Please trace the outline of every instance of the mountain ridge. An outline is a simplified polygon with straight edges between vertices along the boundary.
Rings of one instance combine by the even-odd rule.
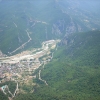
[[[56,100],[100,100],[100,51],[100,21],[99,16],[100,18],[99,9],[100,1],[90,0],[87,1],[73,0],[21,0],[2,0],[0,3],[0,62],[0,89],[1,91],[3,86],[7,88],[2,92],[9,94],[9,95],[4,96],[0,90],[0,100],[7,100],[9,96],[14,100]],[[57,39],[62,41],[56,45],[54,41],[58,40]],[[11,81],[1,82],[7,80],[7,79]],[[5,73],[6,77],[2,77]],[[11,96],[10,90],[13,94]]]
[[[36,0],[32,1],[31,0],[27,1],[21,0],[23,1],[19,1],[13,0],[15,1],[9,1],[3,0],[0,4],[0,18],[1,16],[0,25],[0,46],[0,50],[4,53],[9,55],[10,54],[8,53],[13,51],[27,41],[28,41],[28,37],[26,32],[27,28],[31,33],[30,35],[32,39],[21,51],[25,50],[28,48],[32,48],[40,46],[40,42],[47,40],[59,38],[59,39],[63,38],[67,34],[84,31],[94,30],[97,29],[95,28],[100,29],[100,26],[99,21],[95,16],[91,16],[94,14],[90,12],[90,8],[88,11],[83,11],[80,6],[77,7],[77,5],[72,6],[75,2],[68,1],[64,1],[64,2],[58,0],[58,1],[53,0],[49,1],[44,0],[44,2],[39,0],[37,2]],[[76,2],[80,4],[79,5],[82,5],[82,3],[78,1]],[[65,3],[66,6],[62,5]],[[99,17],[99,16],[100,15],[96,16]]]

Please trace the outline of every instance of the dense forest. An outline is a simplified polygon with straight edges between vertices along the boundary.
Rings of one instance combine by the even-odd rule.
[[[67,36],[71,38],[67,40],[67,38],[64,40],[68,41],[68,43],[67,45],[60,43],[56,52],[55,50],[53,61],[46,65],[41,74],[42,74],[42,78],[46,80],[48,84],[48,86],[47,86],[39,80],[38,79],[32,80],[37,82],[34,93],[32,94],[20,94],[14,99],[17,100],[23,100],[21,99],[30,100],[34,100],[32,99],[39,100],[99,100],[100,98],[99,93],[100,95],[100,78],[99,80],[100,74],[100,69],[99,65],[100,61],[100,51],[100,31],[90,31],[92,32],[81,33],[69,34],[71,35]]]
[[[17,78],[13,81],[9,81],[2,83],[0,83],[0,87],[7,85],[13,94],[16,88],[16,83],[18,80],[18,91],[15,93],[17,94],[14,98],[12,97],[13,100],[100,100],[100,9],[100,0],[86,0],[88,1],[78,0],[0,0],[0,67],[5,72],[0,71],[0,75],[9,71],[2,65],[9,66],[3,60],[8,59],[12,56],[16,54],[22,54],[23,56],[26,55],[22,52],[27,50],[28,51],[35,50],[34,55],[39,49],[42,45],[42,42],[52,40],[61,40],[55,47],[56,49],[50,51],[49,57],[49,61],[44,66],[44,61],[39,68],[32,72],[32,74],[29,74],[27,70],[22,71],[22,72],[26,72],[21,76],[19,72],[15,75],[14,69],[12,74]],[[22,63],[20,63],[21,60],[12,66],[9,70],[16,68],[14,66],[20,65],[20,71],[21,72],[21,66],[24,65],[24,68],[30,66],[26,57]],[[0,100],[8,100],[11,95],[9,95],[8,90],[6,96],[0,89]],[[27,75],[26,74],[27,72],[28,77],[31,76],[30,81],[24,80],[23,76]],[[36,60],[40,63],[44,58],[46,59],[45,55]],[[39,71],[41,71],[41,80],[39,75]],[[20,84],[21,79],[25,81]],[[47,84],[43,81],[44,79],[47,83]],[[0,78],[1,81],[4,78]],[[32,58],[29,62],[31,63]],[[24,52],[28,55],[30,54]],[[1,58],[2,56],[6,58]],[[37,78],[33,78],[33,76],[36,77]],[[34,85],[29,85],[32,83]],[[19,78],[16,77],[18,75]],[[35,64],[35,60],[34,61]]]

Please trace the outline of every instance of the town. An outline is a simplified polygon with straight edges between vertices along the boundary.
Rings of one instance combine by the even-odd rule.
[[[32,82],[33,77],[34,78],[36,78],[36,75],[33,75],[33,74],[37,68],[38,69],[41,66],[43,66],[44,69],[44,65],[48,63],[48,62],[52,60],[53,56],[53,49],[57,49],[57,43],[61,41],[59,40],[48,40],[50,41],[46,41],[42,43],[42,47],[40,48],[34,48],[33,50],[29,51],[24,51],[18,54],[11,56],[2,55],[2,57],[0,57],[0,83],[4,83],[8,81],[14,81],[16,84],[16,88],[14,94],[10,92],[9,87],[6,85],[1,87],[0,90],[6,95],[5,89],[7,90],[8,88],[8,92],[12,95],[12,98],[16,96],[14,95],[20,92],[18,91],[23,91],[19,86],[21,87],[23,84],[23,83],[27,84],[29,83],[34,86],[36,84]],[[43,81],[46,85],[48,85],[46,81],[42,79],[40,73],[41,75],[41,70],[39,70],[39,80]]]

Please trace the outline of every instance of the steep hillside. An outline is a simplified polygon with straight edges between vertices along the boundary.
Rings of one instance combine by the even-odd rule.
[[[39,81],[35,81],[37,82],[37,87],[35,87],[35,91],[34,94],[20,95],[14,100],[20,100],[24,99],[25,100],[30,99],[30,100],[34,99],[39,100],[99,100],[100,98],[100,84],[99,86],[100,81],[99,77],[100,77],[100,39],[100,31],[90,31],[92,32],[80,33],[76,33],[72,35],[72,34],[69,35],[70,39],[71,40],[65,39],[69,41],[67,45],[63,47],[64,46],[59,46],[57,52],[56,50],[52,62],[48,63],[42,71],[41,75],[42,77],[42,79],[46,80],[48,84],[48,86],[47,86],[43,83],[37,79]],[[77,38],[77,39],[75,38],[76,36]]]
[[[42,41],[48,40],[56,38],[58,38],[64,34],[66,33],[61,33],[57,25],[53,25],[56,23],[61,24],[63,24],[63,20],[65,21],[69,19],[69,17],[67,16],[64,17],[64,13],[63,15],[59,8],[56,9],[55,5],[56,5],[54,1],[53,0],[49,1],[45,1],[45,0],[41,2],[40,0],[36,1],[30,1],[32,0],[27,1],[21,0],[23,1],[19,1],[13,0],[15,1],[9,1],[3,0],[0,4],[0,18],[1,16],[0,23],[0,48],[2,52],[7,54],[11,53],[16,49],[25,43],[27,43],[21,49],[23,48],[38,47]],[[28,43],[29,38],[27,32],[25,31],[28,31],[31,38],[31,39]]]
[[[74,64],[75,64],[79,65],[78,64],[82,66],[83,65],[87,65],[85,66],[89,65],[93,66],[100,65],[100,51],[99,53],[100,47],[100,31],[92,31],[84,33],[79,33],[73,34],[66,36],[66,38],[62,41],[64,44],[65,40],[68,45],[66,47],[66,54],[68,59],[66,60],[68,61],[72,60],[74,66]]]
[[[0,0],[0,100],[12,100],[10,99],[17,100],[100,100],[100,9],[100,1],[92,0],[50,0]],[[1,88],[6,87],[3,89]]]
[[[47,40],[59,38],[63,38],[66,34],[78,32],[90,30],[100,29],[99,11],[96,9],[95,8],[92,12],[90,5],[87,3],[89,2],[85,2],[89,8],[85,8],[85,10],[81,5],[84,3],[77,0],[75,2],[73,1],[67,0],[69,1],[63,0],[64,1],[58,0],[49,0],[51,1],[45,0],[21,0],[22,1],[16,0],[12,0],[8,1],[6,0],[2,0],[0,3],[0,49],[3,53],[8,54],[13,54],[23,50],[35,47],[39,47],[41,42]],[[93,5],[93,7],[96,7],[96,5]],[[31,40],[30,38],[31,36]]]

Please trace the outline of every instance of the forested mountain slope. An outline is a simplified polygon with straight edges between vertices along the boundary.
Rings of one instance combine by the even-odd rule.
[[[78,0],[74,1],[66,0],[61,1],[61,0],[36,0],[9,0],[11,1],[6,0],[2,0],[0,3],[0,49],[3,53],[7,54],[12,53],[12,54],[17,53],[21,50],[21,51],[26,49],[35,47],[39,47],[41,42],[47,40],[60,38],[60,39],[70,33],[78,32],[90,30],[100,29],[99,11],[96,9],[94,8],[99,7],[95,4],[99,4],[99,2],[97,3],[94,2],[94,4],[90,6],[90,5],[89,1],[85,2],[82,2]],[[87,8],[83,7],[82,4],[83,4],[90,7]],[[16,51],[17,52],[12,52],[17,49],[19,47],[21,48]],[[91,10],[91,6],[93,10]],[[31,36],[31,40],[30,38]]]
[[[42,79],[46,80],[48,84],[48,86],[47,86],[39,81],[37,77],[36,81],[38,83],[36,88],[34,94],[20,95],[14,100],[20,100],[25,99],[25,100],[29,99],[32,100],[32,98],[36,99],[37,100],[77,100],[99,100],[100,98],[99,93],[100,95],[100,84],[99,86],[100,81],[99,76],[100,78],[100,51],[100,31],[90,31],[92,32],[80,33],[71,34],[67,37],[70,37],[70,41],[69,39],[65,39],[69,42],[68,43],[67,45],[59,46],[57,51],[55,51],[53,61],[48,64],[45,67],[42,71],[41,75],[42,77]],[[59,45],[61,45],[60,43]],[[38,86],[39,84],[39,88]]]
[[[14,100],[100,100],[100,9],[100,1],[98,0],[68,0],[0,0],[0,68],[3,70],[0,70],[0,75],[7,73],[6,77],[0,79],[0,100],[8,100],[9,97]],[[5,90],[7,94],[5,95],[1,88],[5,85],[9,86]],[[15,89],[15,95],[9,94],[9,88],[13,94]],[[6,81],[8,76],[9,78],[10,81]],[[57,40],[61,43],[53,42]],[[34,70],[29,70],[33,67]],[[12,76],[10,78],[9,72]],[[4,79],[3,84],[1,81]],[[14,55],[17,54],[19,55]]]

